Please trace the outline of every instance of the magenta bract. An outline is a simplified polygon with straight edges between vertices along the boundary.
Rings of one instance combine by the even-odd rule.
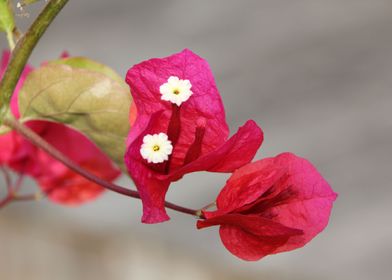
[[[229,132],[225,117],[225,112],[213,75],[207,62],[189,50],[185,50],[177,54],[161,59],[150,59],[134,66],[127,72],[126,81],[130,87],[137,111],[137,116],[129,135],[127,144],[128,148],[125,158],[129,173],[135,183],[143,201],[143,214],[142,221],[146,223],[155,223],[164,221],[169,219],[164,207],[165,195],[171,182],[181,179],[184,174],[197,171],[231,172],[243,165],[251,161],[263,141],[263,133],[253,120],[246,123],[228,140]],[[159,163],[150,163],[140,154],[144,136],[165,133],[174,148],[166,161]],[[192,95],[179,105],[163,99],[161,86],[170,82],[170,77],[182,81],[191,87]],[[179,94],[174,88],[173,94]]]

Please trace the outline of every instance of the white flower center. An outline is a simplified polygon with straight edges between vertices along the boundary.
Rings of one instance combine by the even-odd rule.
[[[167,82],[161,85],[160,88],[160,93],[162,94],[161,99],[167,101],[169,101],[179,106],[184,102],[188,100],[189,98],[193,93],[191,90],[192,85],[191,84],[189,80],[182,80],[175,76],[170,76]]]
[[[161,163],[168,160],[168,156],[172,153],[173,147],[170,140],[168,140],[168,136],[164,133],[157,134],[148,134],[144,136],[140,151],[142,157],[148,161],[148,163]]]

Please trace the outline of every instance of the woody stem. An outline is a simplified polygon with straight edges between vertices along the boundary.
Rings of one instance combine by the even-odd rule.
[[[25,126],[18,121],[13,119],[4,119],[3,124],[13,129],[30,141],[31,143],[40,148],[50,155],[54,158],[62,163],[70,169],[89,180],[111,191],[127,196],[135,198],[140,199],[140,195],[137,191],[131,190],[117,185],[102,179],[91,173],[85,169],[81,167],[75,163],[65,155],[50,144],[29,128]],[[188,208],[174,204],[175,203],[165,202],[165,207],[183,213],[198,217],[201,217],[200,211]]]

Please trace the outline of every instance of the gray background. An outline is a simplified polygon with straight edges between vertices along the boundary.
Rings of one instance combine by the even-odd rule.
[[[109,193],[94,203],[78,208],[63,208],[46,202],[12,205],[0,212],[0,270],[5,279],[22,279],[26,274],[32,279],[214,279],[218,277],[230,279],[391,279],[392,237],[391,213],[392,97],[392,1],[348,0],[179,1],[125,1],[115,0],[71,1],[41,40],[30,61],[36,66],[43,61],[57,57],[61,51],[67,50],[73,55],[88,56],[109,65],[124,76],[127,69],[134,64],[152,57],[163,57],[188,47],[209,61],[226,107],[227,118],[232,131],[248,119],[254,119],[263,127],[266,140],[256,158],[271,156],[289,150],[311,160],[339,194],[328,228],[303,249],[266,258],[256,263],[246,263],[231,256],[220,243],[217,228],[196,231],[194,219],[170,211],[171,222],[158,225],[143,225],[139,223],[141,209],[140,202]],[[173,185],[168,196],[169,200],[194,207],[200,207],[215,197],[228,176],[196,173]],[[31,17],[21,17],[17,20],[24,27],[30,22],[41,4],[27,9]],[[124,178],[118,183],[131,186],[131,182]],[[6,47],[5,38],[1,37],[0,47]]]

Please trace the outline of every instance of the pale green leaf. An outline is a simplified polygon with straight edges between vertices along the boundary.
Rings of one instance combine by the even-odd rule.
[[[50,63],[31,72],[26,79],[19,95],[19,107],[23,121],[35,119],[41,119],[64,123],[82,132],[107,154],[124,170],[123,158],[125,151],[125,143],[129,128],[129,111],[131,103],[131,96],[127,87],[122,83],[102,73],[85,69],[77,68],[62,64]]]
[[[65,58],[52,61],[49,62],[49,64],[63,64],[68,65],[75,68],[80,68],[95,71],[104,74],[113,79],[119,82],[124,84],[124,79],[118,75],[115,71],[105,65],[84,57],[68,57],[70,58]]]
[[[14,18],[13,15],[10,1],[8,0],[0,0],[0,30],[7,33],[12,33],[13,30],[15,26]]]

